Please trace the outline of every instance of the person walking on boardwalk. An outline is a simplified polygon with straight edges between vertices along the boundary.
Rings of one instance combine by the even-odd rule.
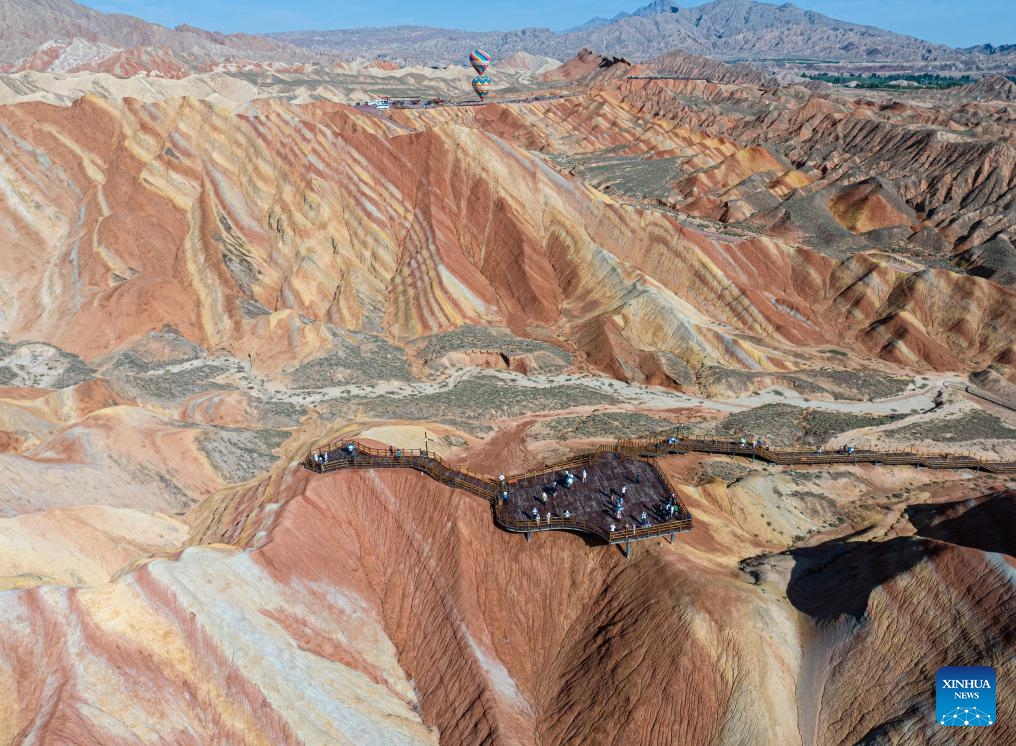
[[[623,499],[627,492],[627,485],[623,485],[620,491]]]
[[[587,472],[584,468],[581,473],[581,479],[583,482],[586,481],[587,476]]]

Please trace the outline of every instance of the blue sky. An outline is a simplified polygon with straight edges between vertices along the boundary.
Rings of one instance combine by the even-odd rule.
[[[559,30],[582,23],[595,16],[608,17],[643,6],[649,0],[512,0],[508,2],[467,3],[462,0],[388,0],[371,4],[358,0],[228,0],[85,0],[85,4],[102,11],[127,13],[171,27],[185,22],[208,30],[258,32],[410,24],[485,30],[543,26]],[[977,43],[1016,43],[1016,2],[1012,0],[977,0],[965,3],[958,0],[795,0],[795,4],[843,20],[864,23],[954,46],[967,46]],[[701,4],[695,0],[677,1],[682,7]]]

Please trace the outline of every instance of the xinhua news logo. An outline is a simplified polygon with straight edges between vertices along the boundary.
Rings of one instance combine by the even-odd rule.
[[[996,719],[996,675],[993,668],[985,666],[964,667],[948,666],[939,669],[936,676],[936,721],[941,726],[992,726]]]

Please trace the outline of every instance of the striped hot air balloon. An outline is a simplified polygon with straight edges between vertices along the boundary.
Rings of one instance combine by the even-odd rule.
[[[472,67],[476,70],[477,74],[482,76],[491,62],[491,57],[485,52],[479,49],[475,49],[470,53],[469,58]]]
[[[486,75],[481,75],[473,78],[471,82],[473,89],[482,101],[488,94],[492,85],[492,81],[490,77]]]

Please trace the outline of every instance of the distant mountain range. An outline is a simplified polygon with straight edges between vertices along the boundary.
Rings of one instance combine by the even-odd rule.
[[[463,63],[465,50],[479,45],[502,61],[517,51],[566,60],[584,48],[638,62],[676,50],[724,60],[772,61],[801,59],[866,63],[888,62],[948,68],[1005,70],[1016,67],[1016,45],[984,45],[958,50],[868,26],[839,21],[789,4],[775,5],[747,0],[719,0],[694,7],[681,7],[668,0],[658,0],[637,10],[608,19],[596,18],[561,33],[537,27],[503,32],[480,32],[413,26],[276,33],[267,35],[221,34],[183,25],[171,30],[128,15],[100,13],[70,0],[0,0],[0,72],[32,70],[109,72],[122,77],[145,71],[176,77],[225,65],[286,65],[339,59],[385,59],[418,64]]]
[[[308,52],[264,36],[241,34],[222,34],[185,26],[169,29],[129,15],[102,13],[70,0],[0,0],[0,71],[29,70],[75,71],[79,69],[105,71],[120,75],[128,75],[142,71],[156,71],[169,75],[178,75],[232,61],[294,62],[311,59]]]
[[[953,63],[970,68],[1016,64],[1016,46],[994,47],[987,45],[961,50],[872,27],[837,20],[790,4],[775,5],[749,0],[720,0],[693,7],[681,7],[668,0],[658,0],[631,13],[622,13],[610,19],[597,18],[560,33],[542,27],[500,32],[476,32],[415,26],[278,33],[273,38],[313,50],[363,57],[381,56],[417,62],[460,62],[463,49],[476,44],[500,59],[518,50],[567,60],[585,46],[607,55],[623,56],[635,62],[676,50],[728,60],[777,60],[796,59],[869,62]]]

